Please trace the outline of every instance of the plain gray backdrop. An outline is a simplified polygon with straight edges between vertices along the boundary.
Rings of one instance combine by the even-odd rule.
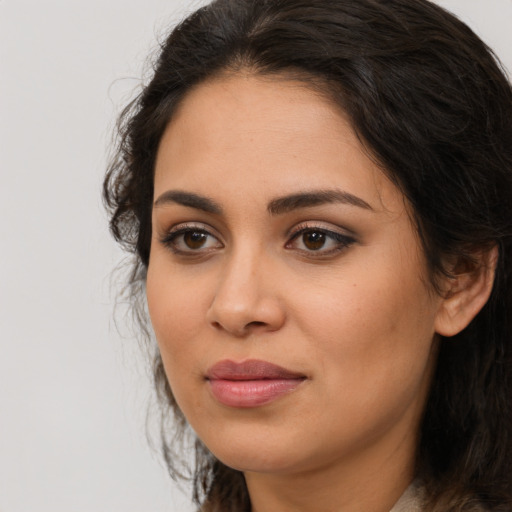
[[[144,428],[147,402],[151,393],[148,374],[135,340],[118,335],[112,320],[113,301],[108,276],[122,255],[109,237],[100,198],[101,184],[110,139],[116,115],[139,86],[146,56],[155,48],[158,36],[201,3],[176,0],[0,0],[0,486],[0,512],[185,512],[193,510],[186,499],[167,478],[164,469],[146,445]],[[440,4],[456,13],[488,43],[512,71],[512,0],[439,0]]]

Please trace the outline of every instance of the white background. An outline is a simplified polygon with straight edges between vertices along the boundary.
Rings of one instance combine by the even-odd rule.
[[[170,483],[161,465],[146,445],[144,425],[150,386],[143,358],[134,340],[118,335],[112,321],[113,298],[110,292],[109,273],[121,256],[108,235],[100,194],[108,144],[117,112],[138,87],[146,55],[154,48],[158,35],[200,3],[171,0],[0,0],[0,467],[0,512],[187,512],[187,499]],[[466,21],[494,48],[508,69],[512,71],[512,0],[447,0],[439,1]]]

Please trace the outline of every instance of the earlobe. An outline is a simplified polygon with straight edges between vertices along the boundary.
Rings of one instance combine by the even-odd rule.
[[[452,277],[446,278],[444,296],[436,317],[435,326],[437,334],[448,337],[456,335],[466,327],[480,311],[488,300],[492,290],[498,257],[498,249],[496,245],[491,248],[478,251],[472,254],[472,261],[459,261],[453,266]]]

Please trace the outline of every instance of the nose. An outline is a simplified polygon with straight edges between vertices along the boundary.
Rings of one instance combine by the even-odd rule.
[[[281,328],[285,322],[286,315],[283,302],[280,298],[278,269],[265,256],[253,254],[234,254],[226,260],[218,281],[214,296],[207,313],[207,321],[216,329],[225,331],[236,337],[244,337],[257,332],[261,333],[275,331]]]

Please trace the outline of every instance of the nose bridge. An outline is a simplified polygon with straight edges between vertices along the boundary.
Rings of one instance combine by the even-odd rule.
[[[225,257],[224,264],[219,276],[214,296],[208,312],[208,319],[212,325],[230,332],[241,337],[255,329],[277,330],[284,320],[284,313],[276,292],[274,276],[276,270],[272,258],[265,249],[254,242],[249,240],[240,240]]]

